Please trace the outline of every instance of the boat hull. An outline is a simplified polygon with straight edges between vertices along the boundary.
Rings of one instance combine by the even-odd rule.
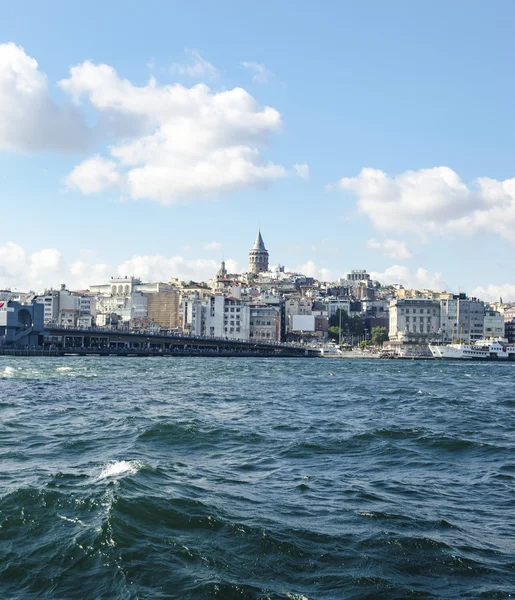
[[[502,362],[515,361],[515,352],[503,351],[480,350],[476,348],[468,346],[461,347],[453,346],[437,346],[430,345],[429,348],[434,358],[445,360],[457,360],[480,361],[495,361]]]

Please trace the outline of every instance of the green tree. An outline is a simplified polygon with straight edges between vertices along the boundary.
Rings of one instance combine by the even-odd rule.
[[[388,331],[386,327],[373,327],[371,333],[373,343],[380,346],[386,341],[388,340]]]
[[[359,342],[359,347],[362,349],[366,348],[368,344],[369,343],[365,340],[363,340]]]
[[[360,316],[356,315],[350,317],[346,311],[342,309],[338,309],[334,315],[329,319],[329,337],[334,340],[338,341],[340,337],[359,336],[364,334],[364,326]],[[340,324],[341,326],[341,332],[340,329]]]

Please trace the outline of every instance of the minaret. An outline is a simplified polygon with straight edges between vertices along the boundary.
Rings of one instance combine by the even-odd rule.
[[[249,272],[255,274],[269,270],[268,269],[268,261],[269,259],[268,252],[265,247],[261,234],[258,228],[258,234],[254,245],[249,254]]]

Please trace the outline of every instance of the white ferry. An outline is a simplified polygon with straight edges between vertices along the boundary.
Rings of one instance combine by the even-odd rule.
[[[472,344],[467,344],[455,343],[444,345],[429,345],[429,348],[434,358],[445,359],[491,360],[515,360],[515,345],[509,345],[503,338],[498,338],[494,340],[479,340]]]

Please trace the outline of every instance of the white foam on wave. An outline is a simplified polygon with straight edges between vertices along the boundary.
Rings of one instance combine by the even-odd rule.
[[[9,366],[6,366],[3,371],[3,376],[6,377],[12,377],[15,375],[16,371],[13,367]]]
[[[132,475],[136,473],[140,470],[143,465],[138,461],[127,461],[123,460],[121,461],[111,462],[104,466],[98,478],[99,479],[112,478],[116,479],[128,475]]]
[[[88,525],[84,522],[77,518],[73,519],[59,514],[56,515],[63,520],[64,520],[71,523],[76,523],[80,524],[85,527],[88,527]]]
[[[72,367],[66,366],[61,366],[56,368],[56,371],[60,372],[71,371],[72,369]]]

